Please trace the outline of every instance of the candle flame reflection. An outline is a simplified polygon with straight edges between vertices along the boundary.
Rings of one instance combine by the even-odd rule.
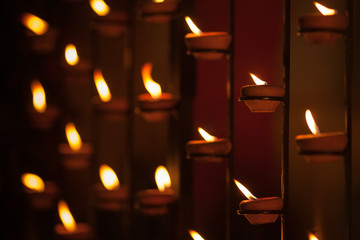
[[[257,199],[247,188],[238,181],[235,179],[233,179],[235,183],[239,189],[245,196],[246,197],[250,200],[253,199],[253,200]]]
[[[98,92],[100,97],[101,101],[105,102],[109,102],[111,100],[112,96],[110,92],[109,88],[105,80],[101,71],[102,70],[96,69],[94,72],[94,81]]]
[[[185,20],[187,23],[192,32],[197,35],[200,35],[202,32],[194,23],[191,19],[191,18],[187,16],[186,15]]]
[[[79,59],[75,45],[71,44],[68,44],[65,49],[65,58],[68,64],[72,66],[76,65],[79,61]]]
[[[79,134],[78,133],[76,129],[74,124],[72,123],[67,123],[65,129],[66,135],[70,148],[74,151],[78,151],[81,149],[82,145],[82,141]]]
[[[312,133],[313,134],[315,135],[320,133],[319,129],[314,119],[310,110],[308,108],[305,113],[305,116],[307,124],[309,128]]]
[[[325,7],[325,6],[317,2],[314,2],[314,3],[316,7],[321,13],[322,14],[325,16],[331,15],[335,15],[337,12],[337,10]]]
[[[44,89],[40,82],[37,80],[33,80],[31,83],[31,89],[33,97],[33,105],[36,111],[40,113],[46,112],[45,111],[47,107],[46,102],[46,97]]]
[[[318,240],[318,239],[314,234],[310,233],[309,234],[309,240]]]
[[[193,239],[194,240],[205,240],[200,234],[193,230],[188,230],[189,233]]]
[[[105,15],[109,14],[110,10],[109,6],[102,0],[90,0],[90,5],[93,10],[97,15],[102,16],[107,16]]]
[[[155,178],[157,186],[160,191],[164,191],[167,189],[171,188],[171,182],[169,174],[166,168],[165,167],[160,165],[161,166],[158,166],[155,172]]]
[[[43,192],[45,188],[45,185],[42,179],[37,175],[30,173],[24,173],[21,177],[22,183],[28,188],[36,192]]]
[[[41,35],[45,34],[48,29],[48,23],[40,18],[34,15],[29,13],[26,13],[22,15],[22,23],[29,29],[37,35]]]
[[[152,68],[152,64],[150,63],[145,63],[142,68],[142,72],[141,70],[144,85],[148,92],[149,92],[153,99],[157,99],[161,98],[162,93],[161,86],[153,80],[151,76]]]
[[[120,186],[118,178],[112,168],[111,168],[107,165],[104,164],[100,166],[99,171],[101,180],[105,188],[110,191],[114,190],[119,189]]]
[[[65,228],[68,232],[73,232],[77,229],[77,225],[70,211],[66,202],[62,200],[60,200],[58,204],[58,213],[63,224]]]
[[[209,134],[203,129],[200,127],[198,127],[198,131],[204,139],[208,142],[213,142],[217,140],[217,138],[216,137]]]
[[[256,84],[257,85],[267,85],[267,82],[260,79],[255,75],[251,73],[249,73],[253,80]]]

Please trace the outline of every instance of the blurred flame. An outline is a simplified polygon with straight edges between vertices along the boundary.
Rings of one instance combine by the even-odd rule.
[[[43,192],[45,188],[45,185],[42,179],[38,176],[34,174],[30,173],[23,173],[21,177],[22,183],[28,188],[36,192]]]
[[[193,230],[190,230],[188,231],[191,236],[193,239],[194,240],[204,240],[206,239],[202,238],[200,234]]]
[[[305,113],[305,116],[307,124],[311,132],[315,135],[320,133],[319,129],[314,119],[310,110],[308,108]]]
[[[25,26],[36,34],[38,35],[42,35],[45,34],[48,29],[48,23],[40,18],[34,15],[29,13],[26,13],[22,15],[22,22]]]
[[[318,3],[319,2],[314,2],[314,3],[316,7],[322,14],[326,16],[331,15],[335,15],[337,12],[337,10],[325,7],[325,6]]]
[[[169,174],[166,168],[165,167],[160,165],[161,166],[158,166],[155,172],[155,178],[157,186],[160,191],[164,191],[169,188],[171,188],[171,182]]]
[[[217,138],[216,137],[209,134],[203,129],[200,127],[198,127],[198,131],[204,139],[208,142],[213,142],[217,140]]]
[[[60,200],[58,204],[58,212],[61,220],[65,228],[68,232],[73,232],[77,229],[77,225],[70,211],[66,202],[62,200]]]
[[[94,72],[94,81],[96,85],[97,90],[99,94],[101,101],[105,102],[109,102],[111,100],[112,96],[104,78],[102,74],[101,70],[97,69]]]
[[[109,6],[102,0],[90,0],[90,5],[93,10],[96,14],[100,16],[104,16],[108,14],[109,14],[110,10]]]
[[[234,181],[235,183],[239,189],[245,196],[246,197],[250,200],[253,199],[253,200],[257,199],[247,188],[238,181],[235,178]]]
[[[255,75],[251,73],[249,73],[253,80],[256,84],[257,85],[267,85],[267,82],[260,79]]]
[[[157,99],[161,98],[162,92],[161,90],[161,86],[152,79],[151,74],[152,68],[152,64],[150,63],[145,63],[142,68],[142,72],[141,70],[144,86],[145,84],[145,87],[152,97],[153,99]]]
[[[104,164],[100,166],[99,171],[101,180],[105,188],[110,191],[113,190],[119,189],[120,186],[119,181],[116,174],[115,173],[112,168],[111,168],[107,165]]]
[[[76,129],[74,124],[72,123],[67,123],[65,128],[66,134],[67,139],[71,149],[74,151],[78,151],[81,149],[82,145],[82,141]]]
[[[318,240],[318,239],[314,234],[310,233],[309,234],[309,240]]]
[[[79,61],[79,59],[75,45],[71,44],[68,44],[65,49],[65,57],[68,64],[72,66],[76,65]]]
[[[161,3],[165,1],[163,0],[153,0],[153,2],[157,3]]]
[[[185,19],[189,27],[194,34],[199,35],[203,32],[194,24],[194,23],[191,19],[190,17],[186,16]]]
[[[46,101],[46,97],[44,89],[40,82],[37,80],[33,80],[31,83],[31,89],[33,97],[33,105],[36,111],[40,113],[46,112],[45,111],[47,107]]]

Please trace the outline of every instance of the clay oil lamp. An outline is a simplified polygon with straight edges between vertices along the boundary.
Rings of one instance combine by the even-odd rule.
[[[29,204],[33,209],[40,210],[49,210],[54,207],[56,198],[58,194],[58,190],[57,186],[54,182],[48,181],[44,182],[38,175],[31,173],[25,173],[21,175],[21,180],[25,188],[25,191],[29,198]]]
[[[300,135],[296,136],[296,143],[300,154],[309,162],[326,162],[333,161],[339,159],[339,155],[343,154],[347,144],[347,135],[343,132],[338,132],[320,133],[319,129],[312,115],[310,110],[306,110],[305,115],[306,120],[309,128],[312,134]]]
[[[56,41],[58,33],[54,28],[50,27],[48,23],[42,19],[37,16],[30,13],[24,13],[21,17],[21,22],[27,29],[26,35],[29,37],[31,49],[35,52],[40,53],[47,53],[51,52],[54,48]]]
[[[205,240],[200,234],[193,230],[190,230],[188,231],[193,240]]]
[[[188,25],[192,32],[185,35],[185,42],[189,52],[197,59],[201,59],[214,60],[223,58],[226,54],[228,50],[231,40],[231,36],[226,32],[202,32],[193,22],[190,17],[186,16],[185,19]]]
[[[137,99],[138,101],[142,116],[149,121],[159,121],[166,120],[170,116],[171,110],[175,107],[176,103],[174,96],[170,93],[162,92],[161,86],[152,79],[151,75],[152,67],[152,63],[145,63],[143,66],[141,71],[144,85],[148,92],[143,94],[139,95]]]
[[[339,39],[343,36],[347,29],[349,22],[348,17],[341,14],[336,10],[328,8],[316,2],[313,2],[320,13],[316,13],[310,14],[300,18],[298,22],[299,28],[299,34],[304,36],[307,41],[312,44],[323,44],[332,45],[337,43]]]
[[[142,190],[137,192],[136,197],[139,208],[142,213],[146,215],[156,216],[157,215],[166,215],[169,211],[169,205],[175,201],[174,192],[171,188],[171,180],[169,174],[167,170],[164,166],[158,166],[155,172],[155,178],[158,189],[148,189]]]
[[[244,101],[246,105],[247,105],[251,112],[274,112],[277,108],[283,99],[285,93],[285,89],[281,86],[273,85],[268,85],[267,82],[260,79],[256,76],[250,72],[250,76],[251,76],[256,85],[247,85],[241,88],[241,94],[240,101]]]
[[[171,20],[172,17],[176,11],[178,7],[178,1],[174,0],[146,0],[142,5],[141,10],[142,8],[142,15],[143,19],[147,22],[154,23],[165,23]]]
[[[66,83],[70,85],[85,83],[89,81],[90,71],[91,66],[89,62],[79,57],[76,46],[74,44],[70,43],[66,45],[65,50],[65,65],[64,63],[65,77]]]
[[[120,187],[120,183],[116,174],[112,168],[105,164],[102,164],[99,169],[100,179],[101,177],[101,183],[95,184],[95,188],[97,201],[97,207],[100,209],[110,211],[117,211],[121,210],[124,206],[126,202],[128,194],[126,187]]]
[[[235,183],[240,190],[249,200],[244,200],[240,202],[239,207],[239,214],[244,215],[247,220],[253,225],[266,224],[275,222],[278,217],[279,213],[283,207],[283,202],[281,198],[277,197],[256,198],[249,190],[238,181],[234,179]]]
[[[68,143],[59,144],[58,149],[59,152],[62,157],[62,162],[63,166],[67,169],[83,169],[89,166],[90,162],[90,158],[93,152],[92,145],[88,143],[83,143],[78,132],[77,131],[73,123],[70,122],[65,125],[65,131]]]
[[[32,106],[28,106],[28,112],[31,124],[34,128],[44,130],[50,129],[59,115],[59,110],[56,106],[47,104],[45,91],[42,85],[39,81],[35,79],[31,82],[32,102]]]
[[[117,119],[121,118],[128,108],[128,105],[126,99],[118,97],[113,97],[106,82],[100,69],[96,69],[94,72],[94,80],[98,94],[99,94],[99,98],[95,98],[93,102],[94,102],[96,112],[108,119]]]
[[[58,202],[58,213],[61,220],[62,224],[56,224],[54,228],[55,228],[55,231],[56,239],[63,240],[89,240],[94,239],[92,229],[88,223],[77,223],[72,215],[66,202],[62,200]]]
[[[231,151],[232,146],[229,140],[224,138],[218,138],[209,134],[203,129],[199,127],[198,130],[200,134],[205,140],[192,140],[187,142],[186,146],[186,150],[189,157],[199,161],[219,161]]]
[[[309,233],[308,235],[309,239],[310,240],[319,240],[313,233]]]

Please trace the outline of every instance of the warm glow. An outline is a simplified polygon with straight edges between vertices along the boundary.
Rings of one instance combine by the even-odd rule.
[[[31,83],[31,89],[33,97],[33,105],[36,111],[40,113],[46,112],[45,111],[47,106],[46,103],[46,97],[44,89],[40,82],[37,80],[33,80]]]
[[[153,2],[157,3],[161,3],[165,1],[163,0],[153,0]]]
[[[77,64],[79,61],[79,59],[75,45],[71,44],[69,44],[66,46],[65,53],[65,57],[68,64],[73,66]]]
[[[314,3],[316,7],[322,14],[326,16],[329,15],[335,15],[337,12],[337,10],[328,8],[316,2],[314,2]]]
[[[77,226],[75,221],[65,201],[61,200],[60,200],[58,204],[58,212],[61,220],[65,228],[68,232],[73,232],[76,230]]]
[[[194,34],[199,35],[203,32],[194,24],[194,23],[191,19],[190,17],[186,16],[185,19],[189,27]]]
[[[319,129],[314,119],[310,110],[308,108],[305,113],[305,116],[307,124],[310,130],[314,135],[315,133],[315,135],[320,133]]]
[[[43,192],[45,188],[45,185],[42,179],[38,176],[34,174],[30,173],[24,173],[21,177],[22,183],[28,188],[36,192]]]
[[[217,138],[216,137],[209,134],[203,129],[200,127],[198,127],[198,131],[204,139],[208,142],[213,142],[217,140]]]
[[[110,9],[108,5],[102,0],[90,0],[90,5],[93,10],[96,14],[100,16],[104,16],[108,14],[110,11]]]
[[[234,181],[237,186],[244,195],[249,199],[257,199],[247,188],[238,181],[235,178]]]
[[[110,191],[113,190],[119,189],[120,186],[119,181],[116,174],[115,173],[112,168],[111,168],[107,165],[104,164],[100,166],[99,171],[101,180],[105,188]]]
[[[309,234],[309,240],[318,240],[318,239],[314,234],[310,233]]]
[[[106,83],[102,74],[101,70],[98,69],[94,71],[94,81],[96,85],[97,90],[99,94],[101,101],[105,102],[109,102],[111,100],[112,96],[109,89],[107,84]]]
[[[197,232],[193,230],[190,230],[188,231],[191,236],[193,239],[194,240],[205,240],[205,239],[201,237],[201,235],[197,233]]]
[[[255,83],[257,84],[255,85],[267,85],[267,82],[260,79],[255,75],[251,73],[250,74],[250,75]]]
[[[155,178],[157,186],[160,191],[165,191],[165,190],[170,188],[171,186],[171,182],[169,174],[167,170],[164,166],[158,166],[155,172]]]
[[[75,151],[77,151],[81,149],[82,145],[82,141],[73,123],[67,123],[65,128],[66,134],[67,139],[71,149]]]
[[[145,63],[142,68],[142,76],[145,87],[152,97],[154,99],[159,99],[161,96],[162,95],[161,86],[153,80],[151,76],[152,68],[152,64],[150,63]]]
[[[25,26],[36,34],[38,35],[42,35],[47,32],[48,27],[48,23],[40,18],[34,15],[29,13],[25,13],[22,17],[22,22]]]

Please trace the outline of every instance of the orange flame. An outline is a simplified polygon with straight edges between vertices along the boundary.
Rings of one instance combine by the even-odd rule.
[[[66,230],[71,233],[72,232],[76,231],[77,227],[77,225],[70,211],[66,202],[62,200],[60,200],[58,204],[58,213],[63,224]]]
[[[307,124],[311,132],[315,135],[320,133],[319,129],[314,119],[310,110],[308,108],[305,113],[305,116]]]
[[[99,171],[101,179],[102,182],[105,188],[110,191],[114,190],[119,189],[120,186],[118,178],[112,168],[111,168],[107,165],[104,164],[100,166]]]
[[[318,239],[314,234],[310,233],[309,233],[308,237],[309,235],[309,240],[318,240]]]
[[[48,29],[48,23],[40,18],[34,15],[29,13],[26,13],[22,15],[22,23],[29,29],[33,32],[38,35],[42,35],[45,34]]]
[[[208,142],[213,142],[217,140],[217,138],[216,137],[209,134],[203,129],[200,127],[198,127],[198,131],[204,139]]]
[[[145,87],[152,97],[153,99],[157,99],[161,98],[162,93],[161,86],[152,79],[151,74],[152,68],[152,64],[150,63],[145,63],[142,68],[142,74],[143,82]]]
[[[316,7],[321,13],[322,14],[325,16],[331,15],[335,15],[337,12],[337,10],[325,7],[326,6],[319,4],[321,3],[315,2],[314,3]]]
[[[163,3],[165,1],[163,0],[153,0],[153,2],[158,3]]]
[[[188,230],[189,233],[193,239],[194,240],[205,240],[200,234],[193,230]]]
[[[108,102],[111,100],[112,96],[104,78],[102,74],[101,70],[97,69],[94,72],[94,81],[98,92],[101,100],[104,102]]]
[[[171,180],[168,172],[166,168],[165,167],[160,165],[161,166],[158,166],[155,172],[155,178],[157,186],[160,191],[164,191],[167,189],[171,188]]]
[[[76,129],[74,124],[72,123],[67,123],[65,128],[66,134],[67,139],[70,147],[73,151],[78,151],[81,149],[82,145],[82,141],[79,134],[78,133]]]
[[[33,105],[36,111],[40,113],[46,112],[45,111],[47,107],[46,101],[46,97],[44,89],[40,82],[37,80],[33,80],[31,83],[31,89],[33,97]]]
[[[72,66],[76,65],[79,61],[79,59],[75,45],[71,44],[68,44],[65,49],[65,58],[68,64]]]
[[[235,183],[239,189],[244,195],[246,197],[250,200],[253,199],[253,200],[257,199],[247,188],[238,181],[235,178],[234,181]]]
[[[198,35],[202,34],[202,32],[194,23],[191,19],[191,18],[187,16],[186,15],[185,20],[187,23],[192,32],[196,35]]]
[[[105,15],[109,14],[110,10],[109,6],[102,0],[89,0],[90,4],[91,7],[96,14],[100,16],[107,16]]]
[[[37,175],[30,173],[23,173],[21,177],[22,183],[28,188],[36,192],[43,192],[45,188],[45,185],[42,179]]]
[[[267,85],[267,82],[260,79],[255,75],[251,73],[249,73],[253,80],[256,84],[257,85]]]

